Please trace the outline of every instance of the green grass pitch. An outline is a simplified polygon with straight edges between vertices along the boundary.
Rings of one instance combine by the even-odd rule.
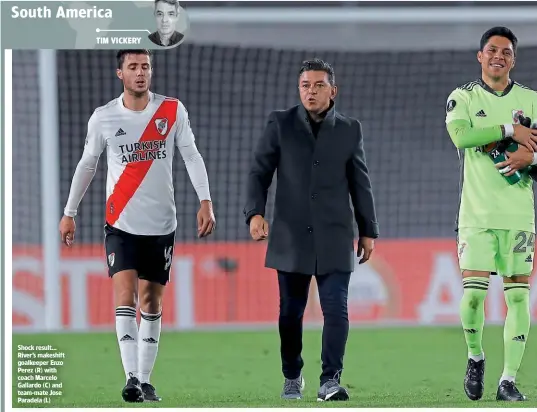
[[[504,407],[537,407],[537,340],[528,339],[523,365],[517,379],[519,389],[529,397],[529,402],[508,404],[495,402],[496,386],[503,367],[503,327],[486,327],[484,337],[484,347],[487,359],[485,395],[481,401],[473,402],[466,398],[462,385],[466,363],[464,338],[460,328],[430,328],[351,329],[348,342],[342,383],[348,387],[351,397],[349,402],[317,403],[316,396],[320,366],[321,335],[319,330],[306,330],[304,336],[304,376],[306,380],[305,398],[300,401],[280,401],[279,396],[283,383],[280,368],[278,329],[264,331],[175,332],[163,332],[152,380],[163,400],[160,404],[125,404],[120,397],[124,379],[115,333],[40,335],[13,335],[13,406],[26,406],[17,404],[16,348],[18,344],[29,345],[51,345],[66,353],[65,364],[57,373],[63,384],[63,396],[52,400],[48,407],[284,407]]]

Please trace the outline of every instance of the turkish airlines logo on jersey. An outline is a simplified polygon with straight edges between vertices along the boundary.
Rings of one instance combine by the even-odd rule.
[[[164,119],[157,119],[156,118],[155,123],[157,130],[161,135],[165,135],[168,129],[168,121],[165,117]]]

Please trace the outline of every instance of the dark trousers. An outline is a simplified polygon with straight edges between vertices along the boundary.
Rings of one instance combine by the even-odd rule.
[[[349,326],[347,304],[350,273],[341,273],[334,273],[316,276],[321,307],[324,319],[324,323],[322,335],[322,351],[321,355],[322,371],[320,378],[321,385],[331,379],[339,380],[343,367],[343,361]],[[307,302],[309,289],[312,276],[308,275],[278,271],[278,276],[280,299],[279,329],[281,345],[282,372],[287,379],[295,379],[299,376],[304,365],[301,355],[302,349],[303,318]]]

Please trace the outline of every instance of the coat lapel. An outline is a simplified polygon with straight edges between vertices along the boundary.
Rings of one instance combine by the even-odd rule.
[[[311,130],[311,127],[309,123],[307,112],[301,103],[298,107],[296,120],[297,128],[300,132],[300,135],[303,135],[313,143],[315,142],[315,138]]]

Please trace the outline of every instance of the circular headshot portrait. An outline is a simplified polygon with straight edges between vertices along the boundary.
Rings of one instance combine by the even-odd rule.
[[[189,25],[189,20],[186,11],[180,5],[179,1],[175,0],[154,0],[153,14],[156,22],[156,31],[147,36],[151,42],[159,46],[166,47],[173,47],[177,46],[183,42],[188,31]]]

